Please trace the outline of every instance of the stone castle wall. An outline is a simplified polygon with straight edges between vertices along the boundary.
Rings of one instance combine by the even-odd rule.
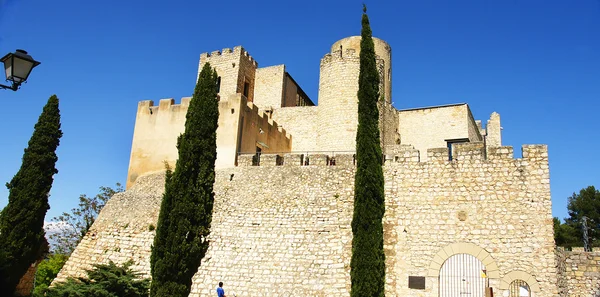
[[[187,97],[181,100],[181,104],[175,104],[174,99],[161,99],[158,106],[154,106],[154,101],[139,101],[135,125],[127,179],[127,189],[131,186],[140,175],[165,170],[165,161],[173,168],[178,156],[177,146],[176,145],[178,136],[184,132],[186,116],[191,98]],[[262,147],[263,152],[289,152],[291,148],[292,137],[281,127],[239,93],[229,96],[226,101],[222,96],[219,105],[219,115],[217,133],[217,158],[215,166],[219,168],[235,167],[238,152],[247,152],[254,153],[259,142],[269,147]]]
[[[595,297],[600,296],[600,250],[595,249],[591,252],[584,252],[582,248],[573,248],[573,251],[569,251],[559,248],[556,253],[558,265],[558,284],[560,292],[560,296],[581,297]]]
[[[260,109],[278,108],[282,107],[283,87],[285,76],[285,65],[276,65],[257,69],[255,77],[254,102]]]
[[[293,138],[292,145],[292,149],[294,152],[313,151],[317,150],[317,136],[319,130],[316,123],[318,106],[304,106],[302,107],[290,107],[275,109],[273,112],[272,118],[279,123],[281,123],[286,130]]]
[[[230,153],[234,155],[229,159],[236,160],[235,154],[240,153],[255,153],[257,146],[261,148],[263,153],[275,153],[290,152],[292,143],[292,139],[285,129],[276,122],[251,102],[247,102],[240,93],[235,96],[242,103],[240,118],[241,125],[234,123],[221,116],[219,118],[219,125],[231,125],[231,130],[236,129],[239,134],[231,135],[230,138],[232,142],[238,143],[235,150],[231,150]],[[217,150],[218,154],[222,151],[222,146],[217,142]],[[217,141],[222,135],[217,131]],[[228,163],[232,166],[221,166],[224,167],[233,167],[234,163]],[[230,113],[235,115],[235,109]],[[223,133],[225,137],[229,133]]]
[[[382,149],[384,149],[383,153],[386,154],[388,153],[384,150],[387,146],[400,144],[400,137],[398,123],[399,125],[398,111],[390,104],[384,101],[378,101],[379,118],[380,136]]]
[[[402,144],[408,144],[412,145],[421,152],[421,161],[427,161],[427,148],[446,147],[447,145],[446,140],[459,139],[467,139],[472,142],[481,141],[482,138],[478,131],[478,127],[472,117],[469,108],[467,104],[456,104],[452,105],[440,106],[403,110],[398,111],[399,127],[399,131]],[[493,146],[498,146],[501,144],[497,144]]]
[[[429,150],[428,162],[401,162],[415,157],[419,151],[412,150],[400,160],[385,166],[386,180],[386,216],[384,222],[387,246],[386,255],[392,256],[387,264],[389,277],[388,283],[395,285],[395,294],[386,294],[386,296],[437,296],[439,270],[448,256],[458,253],[472,253],[485,264],[495,295],[500,296],[507,288],[511,273],[518,271],[533,277],[529,284],[533,289],[535,296],[555,296],[557,292],[552,221],[547,148],[543,146],[523,146],[523,159],[513,159],[513,147],[498,147],[491,149],[485,161],[481,142],[456,145],[456,161],[448,161],[447,149]],[[408,288],[408,276],[426,276],[426,289],[421,291]]]
[[[391,48],[388,43],[381,39],[373,37],[374,48],[377,59],[381,61],[378,66],[379,66],[381,84],[384,88],[381,88],[380,95],[384,97],[385,100],[388,104],[392,102],[392,86],[391,82],[392,74],[392,65]],[[331,52],[347,51],[347,49],[351,49],[355,51],[356,56],[359,56],[360,52],[360,48],[361,36],[352,36],[337,41],[332,45]]]
[[[181,98],[181,103],[176,105],[173,99],[161,99],[158,106],[154,106],[154,101],[148,100],[139,102],[137,112],[133,136],[126,186],[128,189],[140,175],[151,172],[160,171],[165,169],[164,161],[168,161],[173,166],[178,154],[176,145],[177,137],[184,132],[184,124],[186,119],[186,115],[191,97]]]
[[[352,48],[342,52],[339,51],[328,54],[321,60],[320,73],[318,101],[318,117],[316,126],[318,130],[317,146],[319,151],[354,151],[356,143],[356,134],[358,119],[358,101],[357,97],[359,70],[359,57]]]
[[[456,160],[448,161],[446,148],[429,150],[429,162],[420,162],[417,149],[401,152],[384,166],[386,199],[384,228],[387,275],[385,296],[437,296],[437,274],[442,264],[449,256],[458,253],[472,253],[486,265],[491,285],[499,297],[514,275],[525,275],[536,296],[557,296],[547,151],[545,146],[523,146],[523,159],[512,159],[512,147],[499,147],[491,150],[485,160],[481,143],[457,145]],[[351,155],[336,155],[337,166],[325,166],[325,155],[312,155],[310,166],[301,166],[297,155],[285,154],[284,166],[276,166],[273,156],[261,155],[261,166],[250,166],[218,169],[215,185],[216,196],[210,248],[194,280],[191,296],[211,296],[218,282],[223,281],[228,292],[243,296],[349,296],[350,280],[349,275],[354,169]],[[135,261],[135,268],[149,275],[150,251],[163,188],[163,173],[141,176],[134,186],[112,198],[59,275],[57,281],[80,274],[93,263]],[[408,276],[422,276],[426,278],[426,290],[408,289]]]
[[[253,94],[255,75],[255,71],[258,66],[257,62],[252,58],[244,48],[240,46],[236,46],[233,50],[226,48],[221,51],[214,51],[211,53],[204,53],[200,55],[198,76],[205,62],[210,62],[211,66],[216,69],[218,75],[221,79],[219,95],[223,98],[227,98],[232,95],[243,92],[244,82],[246,78],[250,84],[250,92],[247,100],[253,102]]]

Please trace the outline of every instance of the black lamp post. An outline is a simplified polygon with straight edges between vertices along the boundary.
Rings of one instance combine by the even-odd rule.
[[[12,83],[11,86],[4,85],[0,84],[0,89],[10,89],[15,91],[19,88],[22,83],[26,81],[32,70],[32,69],[40,64],[40,62],[34,60],[26,51],[18,49],[15,53],[10,53],[1,58],[0,60],[4,65],[6,76],[6,81],[10,81]]]

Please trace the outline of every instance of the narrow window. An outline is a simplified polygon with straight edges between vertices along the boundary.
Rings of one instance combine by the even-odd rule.
[[[449,139],[451,140],[446,140],[447,144],[448,152],[448,160],[451,161],[453,160],[453,145],[458,143],[462,143],[469,142],[469,139]]]
[[[249,90],[249,82],[247,81],[244,82],[243,95],[247,98],[248,98]]]
[[[261,148],[257,146],[256,148],[256,152],[254,156],[253,155],[252,165],[255,166],[260,166],[260,158],[262,150]]]
[[[220,75],[217,79],[217,93],[221,92],[220,91],[221,79]]]

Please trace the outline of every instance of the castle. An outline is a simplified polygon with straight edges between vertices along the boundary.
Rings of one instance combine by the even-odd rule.
[[[321,60],[318,105],[312,101],[282,65],[259,68],[257,62],[241,47],[201,54],[199,69],[207,62],[218,72],[219,119],[217,132],[216,194],[209,250],[193,280],[191,296],[212,296],[217,283],[223,280],[228,291],[239,296],[349,296],[353,198],[360,36],[338,40]],[[493,112],[484,125],[474,118],[467,103],[399,110],[391,106],[391,47],[383,40],[374,38],[378,69],[381,77],[379,102],[381,141],[384,154],[386,209],[384,220],[384,246],[386,257],[386,296],[484,296],[487,287],[498,296],[593,296],[600,276],[577,274],[577,268],[590,266],[587,260],[577,267],[564,265],[570,256],[554,248],[547,147],[543,145],[522,145],[522,158],[514,158],[512,147],[502,146],[500,116]],[[138,106],[127,179],[127,191],[115,195],[108,203],[58,276],[56,282],[71,276],[80,276],[95,263],[135,261],[133,268],[149,276],[149,258],[164,185],[164,160],[174,166],[177,157],[176,138],[182,133],[190,98],[183,98],[178,105],[171,99],[162,99],[156,107],[152,101],[140,101]]]

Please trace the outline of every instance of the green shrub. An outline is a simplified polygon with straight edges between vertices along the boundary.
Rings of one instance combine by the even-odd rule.
[[[32,297],[42,297],[51,283],[57,275],[60,270],[64,265],[69,257],[62,254],[53,254],[49,258],[44,260],[38,265],[35,278],[35,286]]]
[[[150,283],[150,279],[140,279],[138,274],[130,269],[132,262],[128,262],[119,267],[111,261],[107,264],[94,265],[94,269],[86,271],[88,276],[87,278],[69,278],[66,282],[60,283],[53,287],[47,290],[46,296],[49,297],[142,297],[147,297],[149,293]]]

